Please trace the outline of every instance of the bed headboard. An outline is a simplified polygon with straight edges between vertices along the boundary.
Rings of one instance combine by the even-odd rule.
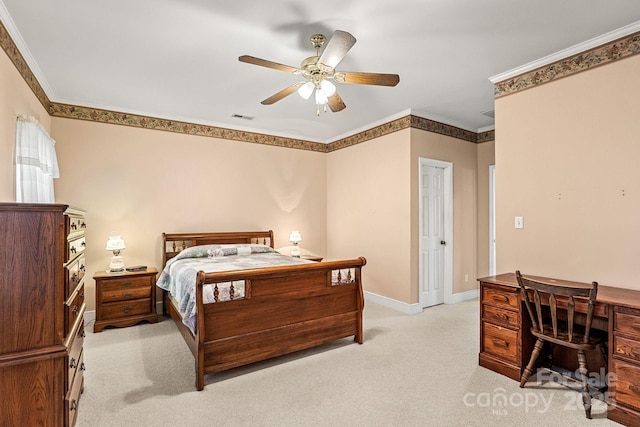
[[[263,244],[274,248],[273,230],[266,231],[236,232],[189,233],[163,233],[163,268],[167,261],[177,255],[180,251],[192,246],[214,244]]]

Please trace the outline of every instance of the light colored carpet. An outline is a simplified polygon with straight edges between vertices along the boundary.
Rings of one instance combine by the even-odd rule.
[[[314,349],[205,377],[206,387],[201,393],[195,390],[194,359],[172,321],[163,317],[158,324],[145,324],[93,334],[89,325],[84,349],[86,367],[84,393],[80,401],[78,426],[462,426],[613,426],[618,424],[606,420],[606,404],[594,399],[593,420],[586,420],[579,393],[554,384],[537,385],[534,381],[522,390],[517,382],[478,366],[479,332],[479,303],[475,301],[432,307],[412,317],[368,302],[364,310],[365,341],[362,346],[345,339]]]

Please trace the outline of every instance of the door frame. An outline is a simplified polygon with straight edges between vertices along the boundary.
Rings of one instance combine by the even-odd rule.
[[[419,265],[418,286],[419,302],[421,308],[424,308],[422,297],[422,285],[424,268],[421,254],[423,249],[422,240],[423,196],[422,192],[423,186],[423,181],[422,166],[429,166],[444,168],[444,198],[443,202],[444,218],[444,234],[446,243],[444,253],[445,257],[444,262],[444,304],[451,304],[453,301],[452,293],[453,265],[453,163],[451,162],[419,157],[419,165],[418,169],[419,179],[419,192],[418,196],[419,216],[418,218],[419,232],[418,240],[419,244],[418,253]]]
[[[495,188],[496,183],[495,176],[495,165],[490,165],[489,168],[489,275],[491,276],[496,274],[496,218],[495,213],[496,199]]]

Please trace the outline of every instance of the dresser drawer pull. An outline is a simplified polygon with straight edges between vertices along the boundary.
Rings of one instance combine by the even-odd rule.
[[[71,411],[76,410],[77,410],[77,405],[78,407],[77,401],[74,399],[73,399],[70,404],[70,409]]]
[[[509,348],[509,342],[506,341],[501,339],[492,339],[493,344],[499,347]]]
[[[78,311],[78,306],[74,306],[72,310],[73,315],[77,315],[79,310]]]
[[[75,359],[76,358],[72,358],[70,362],[69,367],[72,369],[77,367],[77,363]]]
[[[78,279],[78,274],[76,273],[74,273],[71,278],[73,283],[77,283]]]
[[[84,301],[85,295],[83,291],[80,295],[80,299],[83,301]]]
[[[75,246],[71,246],[69,250],[70,252],[70,253],[74,254],[76,253],[76,249]]]
[[[131,298],[132,296],[132,294],[130,293],[126,293],[122,296],[125,298]]]
[[[86,371],[86,367],[84,363],[81,363],[80,368],[81,371]]]
[[[124,282],[122,286],[127,287],[131,286],[132,284],[132,282],[130,281],[128,282]]]
[[[133,307],[129,306],[127,306],[122,309],[122,311],[125,313],[127,313],[133,310]]]
[[[636,394],[640,394],[640,387],[637,386],[633,384],[629,384],[629,390],[635,393]]]
[[[81,334],[79,335],[83,338],[87,337],[86,336],[85,330],[82,330]]]
[[[81,246],[86,248],[86,243],[84,240],[81,244]]]
[[[79,269],[80,271],[84,272],[86,268],[84,264],[83,264],[81,265],[80,265]]]
[[[77,225],[74,221],[74,223],[71,223],[71,229],[76,230],[77,230]]]
[[[82,229],[86,228],[86,223],[84,222],[81,223],[81,228],[84,228]]]

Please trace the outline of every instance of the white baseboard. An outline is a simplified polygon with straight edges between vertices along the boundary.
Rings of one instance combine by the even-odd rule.
[[[370,292],[364,290],[365,301],[369,301],[382,306],[410,315],[421,313],[423,310],[419,303],[410,304],[396,300]],[[447,301],[446,304],[453,304],[473,299],[479,297],[479,292],[478,288],[473,290],[459,293],[451,295],[450,301]]]

